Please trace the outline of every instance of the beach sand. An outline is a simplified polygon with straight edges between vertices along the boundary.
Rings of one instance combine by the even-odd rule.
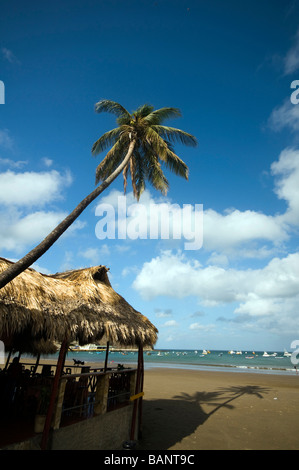
[[[294,376],[236,372],[201,371],[160,368],[145,371],[142,429],[142,437],[137,448],[148,450],[273,450],[299,450],[299,374]]]
[[[299,450],[299,375],[277,375],[258,373],[222,371],[203,371],[163,368],[145,370],[142,427],[142,437],[138,443],[137,450],[167,450],[171,451],[198,450]],[[43,360],[40,364],[56,362],[52,360]],[[73,365],[73,361],[68,360],[65,365]],[[85,362],[85,365],[95,366],[95,364]],[[34,360],[26,360],[33,364]],[[79,372],[79,368],[72,373]]]

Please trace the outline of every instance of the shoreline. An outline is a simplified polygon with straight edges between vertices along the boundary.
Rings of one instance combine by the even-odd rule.
[[[211,371],[224,372],[228,371],[244,373],[256,373],[270,375],[286,375],[290,376],[299,375],[299,372],[294,369],[290,368],[277,368],[271,367],[249,366],[227,365],[212,364],[202,365],[186,364],[156,363],[144,363],[145,370],[149,370],[154,368],[161,369],[179,369],[177,370],[185,369],[199,371]]]
[[[190,363],[150,362],[144,361],[144,370],[147,371],[154,369],[185,370],[203,372],[207,371],[240,373],[243,374],[248,373],[269,375],[290,376],[299,376],[299,370],[291,367],[287,368],[256,366],[233,365],[229,364],[196,364]],[[91,366],[92,368],[103,367],[104,361],[83,360],[85,366]],[[56,364],[57,359],[55,355],[53,358],[40,358],[40,364]],[[31,364],[35,364],[35,359],[32,357],[21,356],[21,362],[26,362]],[[129,368],[136,366],[137,368],[137,362],[123,361],[122,364]],[[67,358],[65,362],[68,367],[74,367],[74,363],[73,359]],[[121,361],[108,361],[108,365],[111,367],[115,366]]]

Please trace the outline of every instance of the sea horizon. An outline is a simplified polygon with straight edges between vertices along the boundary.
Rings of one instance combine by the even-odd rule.
[[[226,350],[222,349],[218,350],[186,349],[162,349],[144,350],[144,370],[152,368],[168,368],[177,369],[222,371],[247,372],[252,372],[270,374],[279,374],[296,375],[298,372],[291,360],[291,355],[286,356],[287,351],[256,351]],[[67,353],[67,361],[78,360],[83,362],[94,363],[95,367],[101,367],[105,360],[106,350],[94,350],[90,351],[86,350],[73,350]],[[119,364],[131,366],[136,363],[137,364],[138,353],[136,349],[129,350],[109,350],[107,366],[112,367]],[[43,356],[43,359],[53,359],[57,357],[59,353],[49,356]]]

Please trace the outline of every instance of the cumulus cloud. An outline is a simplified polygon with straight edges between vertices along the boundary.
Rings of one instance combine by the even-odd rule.
[[[272,259],[264,268],[240,270],[236,269],[224,269],[220,267],[212,266],[203,267],[194,261],[186,258],[184,254],[166,251],[145,264],[133,283],[133,287],[139,292],[144,299],[151,300],[159,296],[167,296],[175,298],[184,298],[190,296],[196,296],[199,302],[206,306],[214,306],[224,304],[236,304],[235,313],[246,314],[257,317],[276,314],[284,315],[285,304],[288,303],[288,313],[295,316],[299,306],[299,253],[290,254],[286,257],[281,259],[277,258]],[[291,310],[290,305],[296,305],[296,310]]]
[[[62,174],[55,170],[44,172],[24,171],[26,172],[8,170],[0,174],[0,203],[2,207],[0,214],[0,249],[5,250],[19,254],[26,248],[41,241],[46,236],[66,217],[67,213],[61,210],[54,210],[47,207],[56,201],[61,200],[64,189],[71,184],[72,178],[69,172]],[[84,227],[85,223],[81,221],[76,221],[68,230],[65,236],[72,234],[75,231]]]
[[[189,252],[165,250],[144,264],[137,275],[133,284],[134,289],[146,300],[152,300],[160,296],[165,296],[180,299],[195,297],[200,305],[207,307],[229,306],[235,315],[235,322],[250,330],[256,328],[264,329],[279,334],[279,330],[290,333],[298,331],[297,313],[299,306],[299,253],[295,252],[283,256],[284,250],[279,248],[291,240],[294,228],[299,227],[299,149],[287,148],[282,151],[277,160],[271,166],[271,173],[274,178],[274,191],[278,198],[285,201],[286,209],[273,215],[250,211],[241,211],[234,209],[221,214],[211,209],[204,210],[204,248],[210,255],[205,263],[201,263]],[[249,269],[230,267],[229,258],[231,252],[243,256],[258,258],[268,257],[270,260],[261,268]],[[198,322],[190,324],[190,330],[203,330],[206,326]]]
[[[253,241],[260,241],[264,240],[276,244],[280,243],[288,238],[288,234],[280,219],[275,216],[268,215],[251,210],[241,211],[237,209],[231,210],[227,210],[223,215],[211,209],[204,210],[204,216],[203,235],[204,239],[203,246],[207,251],[219,251],[226,252]]]
[[[37,211],[24,216],[19,211],[11,209],[10,213],[0,213],[1,224],[0,225],[0,248],[18,253],[22,251],[27,246],[40,241],[59,223],[67,215],[63,212],[55,212]]]
[[[289,240],[292,226],[299,226],[299,194],[298,190],[299,184],[299,150],[294,148],[287,148],[282,151],[277,160],[271,166],[271,173],[274,178],[274,190],[278,198],[284,200],[287,207],[283,213],[268,214],[251,210],[228,209],[221,213],[209,208],[204,208],[202,229],[203,233],[203,249],[210,253],[209,264],[226,267],[229,263],[229,258],[233,256],[255,259],[261,259],[273,256],[283,249],[285,243]],[[152,223],[151,216],[155,221],[162,205],[168,207],[171,212],[172,202],[166,198],[162,200],[153,198],[147,190],[139,202],[140,211],[139,215],[130,210],[132,203],[136,207],[133,194],[129,193],[126,199],[127,217],[127,224],[149,227]],[[100,201],[101,203],[109,205],[116,211],[112,215],[113,221],[117,218],[118,198],[123,197],[121,192],[114,190]],[[177,205],[174,214],[179,222],[183,221],[182,207]],[[169,236],[169,241],[173,239],[171,230]],[[181,231],[181,242],[185,233]],[[145,235],[149,237],[145,228]]]
[[[3,173],[0,173],[0,203],[6,206],[11,206],[11,205],[20,207],[31,206],[42,206],[60,198],[63,189],[71,184],[72,180],[70,173],[63,175],[54,170],[47,172],[27,172],[19,173],[9,170]]]

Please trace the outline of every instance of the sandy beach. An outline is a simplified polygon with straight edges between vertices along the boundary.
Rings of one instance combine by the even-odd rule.
[[[138,448],[148,450],[295,450],[299,448],[299,375],[289,376],[246,373],[168,369],[151,369],[145,372],[142,437]]]

